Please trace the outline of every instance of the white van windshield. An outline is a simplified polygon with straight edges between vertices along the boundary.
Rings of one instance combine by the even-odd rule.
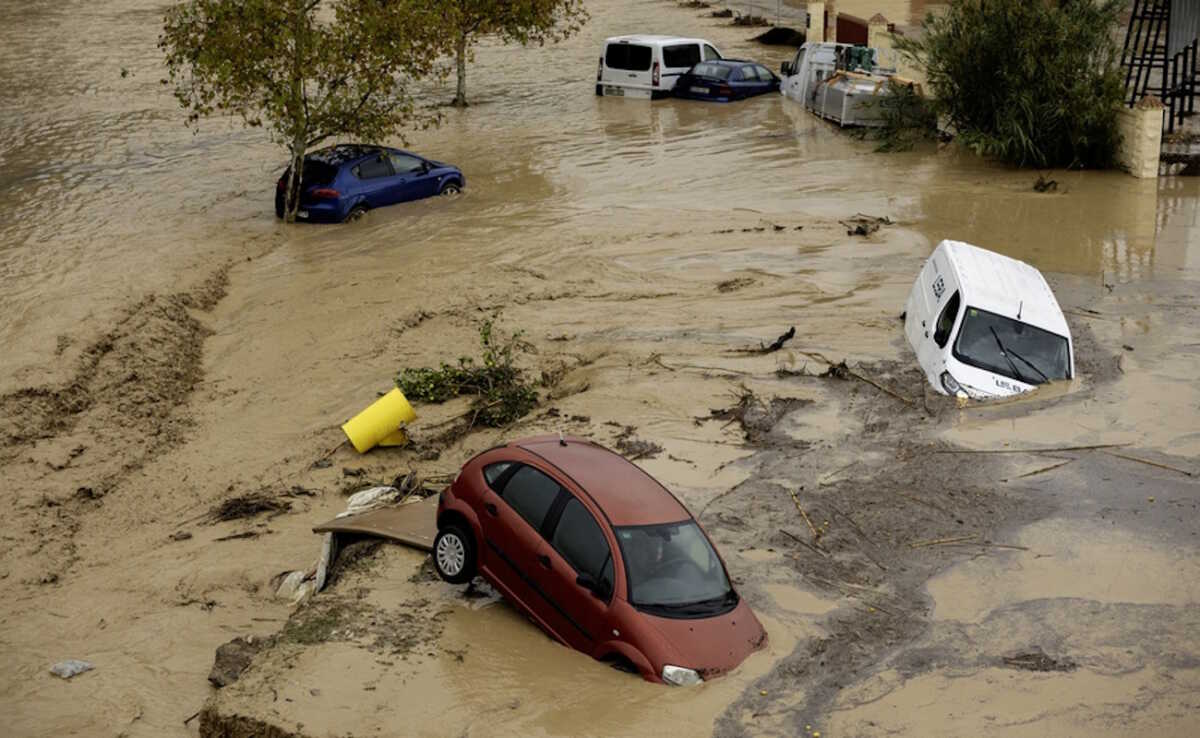
[[[632,71],[648,71],[651,66],[652,51],[650,47],[632,44],[620,43],[613,43],[606,48],[605,63],[608,68]]]
[[[968,306],[953,349],[954,356],[964,363],[1014,379],[1027,384],[1037,385],[1050,381],[1070,378],[1070,353],[1067,338],[1006,317]]]

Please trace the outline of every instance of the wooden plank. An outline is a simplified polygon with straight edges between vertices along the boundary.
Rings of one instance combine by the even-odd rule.
[[[373,536],[382,538],[425,551],[431,551],[436,533],[436,512],[438,497],[434,495],[417,502],[393,507],[385,507],[352,516],[336,518],[313,528],[314,533],[329,532]]]

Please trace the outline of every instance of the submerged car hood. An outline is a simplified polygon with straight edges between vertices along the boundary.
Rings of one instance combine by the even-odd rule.
[[[767,639],[765,631],[745,601],[741,600],[731,612],[708,618],[678,619],[644,615],[680,656],[681,663],[675,665],[696,670],[706,680],[735,668],[752,653],[766,645]]]

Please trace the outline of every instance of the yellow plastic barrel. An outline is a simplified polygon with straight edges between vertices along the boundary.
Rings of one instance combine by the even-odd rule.
[[[407,439],[402,429],[404,425],[412,422],[418,417],[404,395],[398,388],[392,390],[377,400],[342,426],[343,431],[354,447],[360,453],[364,453],[377,445],[402,445]]]

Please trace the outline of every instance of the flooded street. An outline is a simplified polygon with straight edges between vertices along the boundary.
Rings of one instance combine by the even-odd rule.
[[[0,708],[10,735],[168,736],[253,734],[269,723],[287,735],[658,735],[926,735],[1194,736],[1200,721],[1200,477],[1200,183],[1190,178],[1138,180],[1118,172],[1052,172],[1058,191],[1035,193],[1036,172],[1010,170],[949,146],[882,155],[773,94],[734,104],[595,98],[592,87],[603,38],[630,32],[666,32],[710,38],[726,56],[758,59],[774,70],[792,52],[748,41],[756,33],[661,0],[593,0],[583,33],[562,44],[528,49],[484,43],[468,72],[469,109],[445,108],[442,127],[411,135],[412,150],[463,167],[466,192],[382,209],[349,226],[286,226],[273,218],[271,196],[285,156],[258,132],[214,119],[193,134],[161,85],[160,3],[9,5],[0,35],[0,197],[0,488],[11,509],[1,525]],[[451,476],[466,458],[507,438],[565,430],[610,445],[624,429],[665,449],[636,462],[675,491],[706,526],[771,640],[736,672],[691,691],[646,684],[555,644],[495,596],[473,599],[431,577],[416,552],[385,547],[299,612],[271,596],[271,577],[312,563],[320,541],[309,529],[345,508],[344,494],[405,472]],[[966,241],[1028,261],[1047,274],[1074,332],[1080,376],[1014,401],[953,407],[927,391],[897,318],[921,263],[943,237]],[[536,412],[507,431],[480,430],[424,453],[403,449],[339,450],[340,424],[386,390],[401,367],[431,366],[476,352],[478,323],[489,315],[533,344],[525,367],[554,375]],[[238,635],[268,636],[336,606],[335,625],[320,642],[284,638],[219,695],[206,681],[216,647]],[[293,491],[286,514],[213,524],[207,511],[234,494]],[[746,391],[788,409],[759,429],[709,418]],[[419,406],[413,437],[427,445],[455,407]],[[793,542],[810,534],[788,491],[828,530],[823,555]],[[868,238],[849,236],[839,221],[861,212],[894,221]],[[821,375],[841,359],[900,394]],[[1037,649],[1072,667],[1030,672],[1004,661]],[[48,674],[49,665],[69,657],[93,661],[96,670],[66,682]],[[909,23],[929,6],[888,0],[878,10]],[[796,339],[772,355],[744,353],[793,327]],[[876,6],[855,0],[838,9],[868,18]]]

